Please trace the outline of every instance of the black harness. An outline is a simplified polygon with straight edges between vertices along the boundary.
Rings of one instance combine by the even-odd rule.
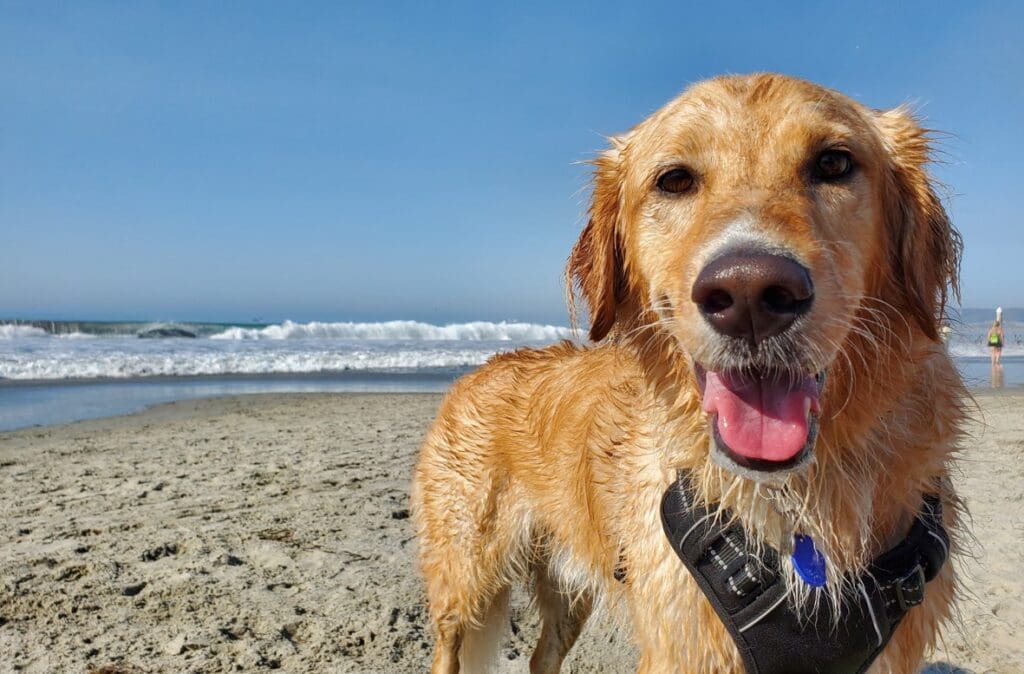
[[[852,581],[858,594],[846,598],[838,609],[838,623],[828,593],[818,588],[814,612],[798,616],[787,598],[785,581],[781,578],[779,552],[765,545],[760,557],[748,552],[746,532],[727,513],[698,505],[686,476],[682,472],[665,493],[661,507],[662,524],[672,546],[693,576],[733,638],[749,674],[859,674],[865,672],[891,637],[906,612],[923,601],[926,582],[934,578],[948,557],[949,538],[942,525],[941,505],[937,495],[925,495],[922,508],[905,540],[874,560],[864,574]]]

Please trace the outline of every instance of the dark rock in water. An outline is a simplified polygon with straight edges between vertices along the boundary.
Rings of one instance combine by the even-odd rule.
[[[154,328],[139,332],[137,336],[144,339],[151,338],[197,338],[196,333],[190,331],[182,328],[174,327],[161,327],[159,328]]]

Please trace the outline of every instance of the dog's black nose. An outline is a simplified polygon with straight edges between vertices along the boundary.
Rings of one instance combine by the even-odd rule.
[[[747,253],[737,252],[717,258],[705,266],[694,283],[691,296],[701,312],[717,332],[729,336],[746,339],[754,345],[785,330],[801,315],[809,311],[814,299],[813,285],[808,269],[788,257],[764,253]]]

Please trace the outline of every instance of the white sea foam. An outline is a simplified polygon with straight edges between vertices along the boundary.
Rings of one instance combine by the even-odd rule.
[[[988,358],[990,354],[990,349],[987,344],[987,336],[990,324],[969,323],[956,325],[953,329],[953,333],[947,345],[950,355],[959,358]],[[1024,324],[1017,322],[1005,322],[1004,329],[1006,339],[1002,352],[1004,356],[1019,356],[1024,355]]]
[[[140,339],[125,331],[94,334],[71,332],[53,334],[37,327],[0,325],[1,335],[7,338],[0,347],[0,378],[50,380],[59,379],[242,374],[268,374],[334,372],[350,370],[411,372],[427,369],[457,370],[477,366],[495,353],[525,345],[543,345],[573,336],[565,327],[509,322],[476,322],[439,326],[412,321],[376,323],[297,323],[288,321],[261,328],[231,327],[204,339]]]
[[[0,339],[20,339],[32,337],[46,337],[47,333],[42,329],[37,327],[24,325],[0,324]]]
[[[960,342],[949,343],[948,348],[950,355],[956,358],[987,358],[991,355],[989,348],[983,344],[966,343]],[[1024,354],[1024,348],[1014,345],[1008,345],[1003,351],[1003,356],[1015,356]]]
[[[281,324],[258,328],[233,327],[211,336],[211,339],[228,340],[274,340],[318,338],[322,339],[466,341],[552,342],[561,339],[571,339],[574,335],[569,328],[558,326],[509,322],[487,322],[481,321],[440,326],[414,321],[395,321],[371,323],[337,322],[330,323],[322,322],[298,323],[286,321]]]
[[[54,335],[53,336],[60,339],[74,340],[83,339],[97,339],[98,335],[81,332],[73,332],[69,333],[62,333]]]
[[[495,353],[525,345],[538,346],[574,336],[569,329],[555,326],[506,322],[476,322],[439,326],[411,321],[396,321],[384,323],[284,323],[263,328],[232,327],[204,339],[137,339],[134,328],[116,333],[69,332],[53,334],[35,326],[0,324],[0,379],[58,379],[243,374],[295,374],[346,371],[378,371],[411,372],[428,369],[457,370],[479,366]],[[956,324],[947,348],[958,359],[987,359],[990,351],[985,344],[988,324]],[[1024,323],[1007,323],[1004,356],[1015,359],[1024,356]]]
[[[30,379],[121,378],[156,376],[304,373],[351,371],[412,371],[426,369],[457,369],[480,365],[501,348],[489,348],[377,349],[362,347],[345,350],[319,348],[303,349],[262,349],[224,350],[205,348],[190,348],[179,345],[176,349],[154,350],[125,349],[35,351],[29,354],[0,356],[0,377],[23,380]],[[134,346],[134,341],[124,346]]]

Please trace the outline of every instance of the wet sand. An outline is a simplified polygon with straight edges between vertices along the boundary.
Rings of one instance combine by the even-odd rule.
[[[416,450],[441,398],[434,394],[274,394],[171,403],[134,415],[0,434],[0,648],[0,672],[220,672],[277,669],[296,672],[425,672],[431,644],[408,514],[408,483]],[[932,655],[932,672],[1020,672],[1024,667],[1024,518],[1024,392],[978,393],[980,413],[957,480],[973,514],[976,558],[967,561],[961,628],[948,633],[944,649]],[[594,621],[563,668],[567,672],[630,672],[635,658],[627,638]],[[514,598],[513,629],[503,651],[503,670],[525,672],[538,619],[521,593]]]

